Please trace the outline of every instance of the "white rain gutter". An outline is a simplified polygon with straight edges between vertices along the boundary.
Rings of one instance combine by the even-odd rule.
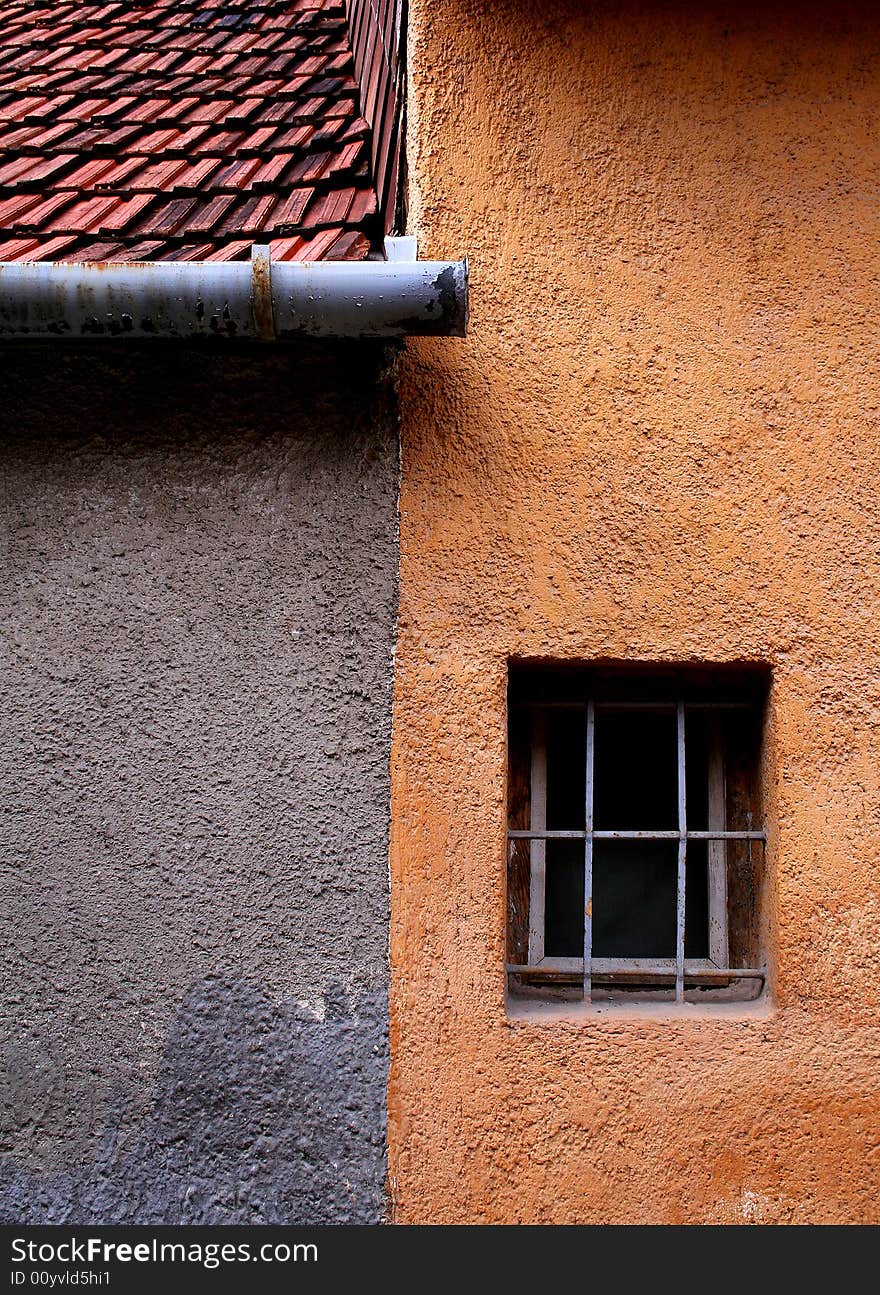
[[[415,258],[415,239],[390,239],[385,241],[388,260],[353,262],[271,262],[269,246],[254,246],[250,262],[0,263],[0,339],[86,338],[101,337],[162,338],[227,337],[275,341],[299,338],[399,338],[411,335],[464,337],[468,320],[468,261],[420,261]]]

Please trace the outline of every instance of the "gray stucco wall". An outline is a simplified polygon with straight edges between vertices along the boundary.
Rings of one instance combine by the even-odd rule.
[[[0,1091],[0,1220],[11,1222],[373,1222],[382,1216],[387,1055],[388,777],[396,584],[397,428],[386,353],[366,345],[226,352],[170,345],[135,349],[108,347],[7,348],[0,353],[0,509],[2,513],[2,665],[0,911],[5,970]]]

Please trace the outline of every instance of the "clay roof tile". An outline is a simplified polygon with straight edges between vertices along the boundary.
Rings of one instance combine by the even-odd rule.
[[[135,3],[53,0],[26,6],[19,0],[0,0],[0,259],[235,259],[247,255],[253,238],[272,242],[281,258],[364,257],[375,247],[378,199],[368,173],[371,130],[361,108],[351,36],[343,0],[235,0],[139,0]]]

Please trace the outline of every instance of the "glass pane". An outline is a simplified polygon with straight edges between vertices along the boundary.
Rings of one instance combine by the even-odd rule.
[[[581,957],[583,953],[584,903],[584,843],[580,841],[557,841],[546,842],[545,907],[545,955],[549,957]]]
[[[586,763],[586,711],[572,710],[547,710],[546,715],[547,786],[547,830],[583,830],[585,826],[586,789],[585,785]]]
[[[598,830],[668,830],[678,828],[677,751],[677,718],[674,710],[657,712],[619,711],[597,709],[595,733],[594,804],[594,827]]]
[[[593,850],[593,958],[674,958],[676,954],[676,908],[678,843],[674,841],[596,841]]]

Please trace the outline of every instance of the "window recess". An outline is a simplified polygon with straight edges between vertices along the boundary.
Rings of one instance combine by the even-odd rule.
[[[760,758],[764,680],[754,673],[706,672],[695,677],[643,672],[636,677],[511,669],[509,713],[507,967],[509,992],[527,997],[642,998],[713,1002],[758,997],[764,986],[762,893],[765,833],[760,808]]]

